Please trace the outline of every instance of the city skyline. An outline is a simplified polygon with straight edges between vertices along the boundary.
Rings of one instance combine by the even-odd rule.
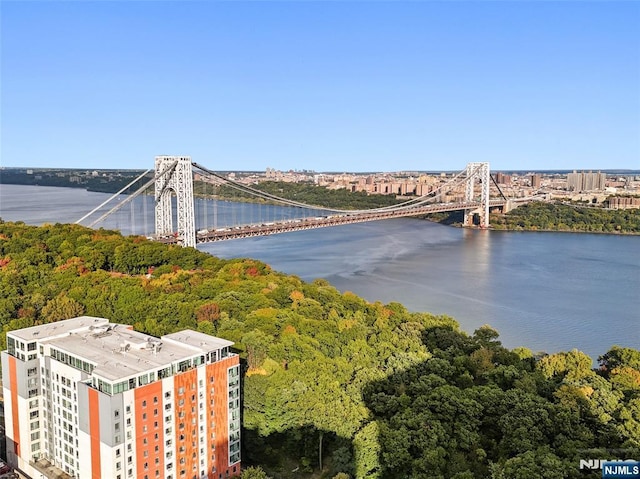
[[[2,2],[2,167],[148,168],[157,154],[185,154],[215,170],[305,169],[319,171],[457,170],[469,161],[490,161],[493,170],[575,170],[638,169],[640,165],[640,38],[637,28],[640,4],[629,2],[578,3],[518,2],[380,2],[269,2]]]

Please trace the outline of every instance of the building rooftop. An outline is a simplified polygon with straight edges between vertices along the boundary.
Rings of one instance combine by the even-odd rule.
[[[183,344],[191,347],[198,351],[206,352],[232,346],[234,343],[231,341],[216,337],[200,332],[187,329],[182,331],[162,336],[162,340],[176,341]]]
[[[128,325],[110,323],[107,319],[84,316],[67,320],[14,331],[9,333],[25,341],[37,340],[42,344],[47,344],[59,350],[88,362],[94,365],[93,374],[114,382],[148,371],[154,371],[166,367],[170,364],[233,345],[233,342],[191,330],[174,333],[159,338],[135,331]]]
[[[26,328],[9,332],[9,334],[15,337],[27,342],[60,335],[63,336],[69,334],[72,330],[87,328],[91,326],[97,326],[109,324],[109,320],[104,318],[100,318],[88,316],[81,316],[75,318]]]

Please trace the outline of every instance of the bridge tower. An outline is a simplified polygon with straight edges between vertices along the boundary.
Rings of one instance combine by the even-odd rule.
[[[480,218],[480,227],[485,228],[489,226],[489,200],[490,176],[489,162],[484,162],[480,163],[476,162],[467,164],[466,169],[465,202],[471,202],[476,201],[475,194],[475,185],[477,181],[480,186],[480,207],[475,210],[464,210],[464,224],[468,226],[471,222],[474,213],[478,213]]]
[[[196,247],[196,241],[193,186],[192,162],[190,157],[174,156],[156,156],[155,161],[155,225],[156,235],[163,235],[174,234],[173,223],[172,197],[175,193],[176,199],[177,233],[182,246]]]

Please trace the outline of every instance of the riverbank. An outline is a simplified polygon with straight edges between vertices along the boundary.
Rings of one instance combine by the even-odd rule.
[[[494,213],[490,215],[490,228],[494,231],[511,231],[589,233],[623,235],[640,235],[640,209],[625,209],[615,210],[600,208],[582,208],[578,205],[568,205],[561,203],[533,202],[519,207],[505,214],[498,214]],[[430,215],[425,218],[438,223],[451,226],[463,227],[463,217],[462,212],[453,212]]]

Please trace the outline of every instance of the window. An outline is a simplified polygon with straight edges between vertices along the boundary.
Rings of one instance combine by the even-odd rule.
[[[15,339],[11,337],[7,337],[7,347],[9,354],[14,355],[15,355],[16,349],[16,344]]]

